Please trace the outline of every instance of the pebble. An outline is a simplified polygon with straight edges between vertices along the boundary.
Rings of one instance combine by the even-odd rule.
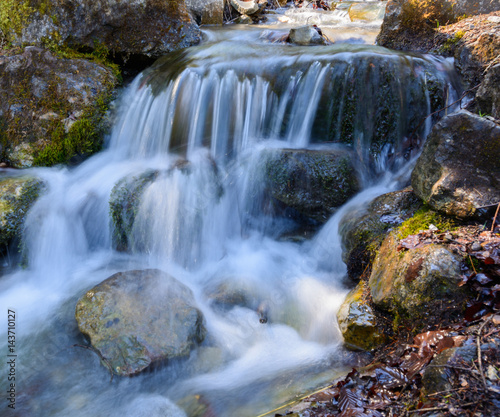
[[[500,23],[500,16],[489,16],[487,20],[494,23]]]
[[[471,247],[471,250],[474,251],[478,251],[482,250],[482,246],[477,242],[474,242]]]

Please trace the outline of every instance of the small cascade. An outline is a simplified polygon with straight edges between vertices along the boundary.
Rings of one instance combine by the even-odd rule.
[[[442,114],[429,115],[455,100],[459,93],[450,62],[429,56],[401,54],[374,46],[347,44],[307,47],[273,44],[263,35],[264,29],[209,29],[202,45],[170,54],[139,75],[123,92],[114,128],[104,151],[74,168],[35,169],[30,172],[44,181],[47,189],[28,214],[24,243],[25,268],[18,268],[0,281],[0,303],[19,310],[19,409],[22,415],[60,416],[119,415],[182,416],[195,405],[205,407],[218,416],[254,416],[328,380],[352,366],[352,357],[343,350],[335,315],[346,293],[338,227],[344,213],[380,194],[405,185],[398,169],[407,172],[432,125]],[[84,342],[74,320],[76,302],[81,295],[116,272],[153,268],[164,270],[191,289],[206,322],[207,338],[186,358],[175,360],[132,378],[109,379],[108,371],[90,351],[71,347]],[[332,195],[339,189],[350,190],[325,204],[300,189],[312,184]],[[332,15],[337,20],[346,19],[340,10]],[[292,185],[300,190],[293,196]]]

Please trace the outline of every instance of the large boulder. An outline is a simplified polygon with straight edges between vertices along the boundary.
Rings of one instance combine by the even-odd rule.
[[[109,0],[105,1],[87,0],[61,0],[37,1],[9,0],[1,6],[9,24],[3,30],[9,38],[17,44],[52,45],[60,45],[65,44],[76,47],[86,47],[92,49],[103,46],[113,53],[126,59],[133,55],[148,57],[158,57],[166,53],[198,43],[200,39],[200,31],[189,12],[184,1],[148,0]]]
[[[351,155],[348,151],[340,150],[330,150],[277,149],[266,151],[263,155],[265,166],[266,185],[271,197],[288,208],[295,210],[302,215],[319,222],[325,222],[334,211],[343,204],[360,189],[360,184]]]
[[[98,350],[105,362],[116,375],[132,375],[140,372],[153,363],[189,355],[192,348],[203,341],[206,333],[203,322],[203,316],[196,306],[192,291],[186,286],[169,275],[159,270],[137,270],[117,273],[85,293],[77,303],[75,315],[80,331],[88,337],[93,347]]]
[[[9,246],[13,240],[21,238],[24,221],[28,212],[40,194],[43,189],[43,182],[37,178],[26,176],[21,177],[0,178],[0,251]]]
[[[376,198],[366,206],[351,210],[345,214],[340,223],[339,232],[342,238],[343,260],[346,264],[349,278],[357,282],[364,273],[369,274],[371,265],[378,250],[386,235],[387,231],[398,226],[413,215],[422,205],[421,200],[414,194],[412,189],[409,187],[403,190],[384,194]]]
[[[224,10],[224,6],[225,0],[185,0],[188,8],[192,13],[199,24],[208,25],[223,25]]]
[[[480,111],[497,119],[500,119],[500,64],[497,64],[489,69],[482,83],[477,92],[476,99],[478,103]]]
[[[384,343],[385,339],[384,333],[377,325],[376,317],[370,305],[366,296],[368,292],[366,282],[362,281],[346,297],[337,314],[337,318],[340,330],[344,338],[344,341],[347,347],[355,350],[360,349],[370,351],[380,346]]]
[[[416,194],[433,208],[444,213],[462,218],[473,215],[481,207],[497,204],[500,199],[500,127],[493,122],[464,110],[445,117],[436,124],[428,138],[421,155],[412,174],[412,185]]]
[[[23,53],[11,56],[0,56],[0,159],[14,167],[29,167],[35,165],[51,165],[86,156],[100,149],[103,137],[107,127],[105,113],[117,82],[117,77],[111,69],[103,65],[82,59],[63,59],[46,50],[36,47],[26,47]]]
[[[466,293],[464,287],[460,287],[462,258],[443,245],[430,244],[404,251],[399,251],[396,232],[392,232],[385,239],[375,259],[369,281],[370,292],[375,305],[380,308],[393,314],[398,322],[409,322],[418,329],[442,319],[440,315],[444,309],[447,315],[459,314],[464,310]],[[433,313],[439,314],[433,318]]]

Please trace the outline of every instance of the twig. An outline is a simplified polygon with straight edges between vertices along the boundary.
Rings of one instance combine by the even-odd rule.
[[[457,103],[462,101],[466,96],[466,95],[475,90],[479,88],[480,84],[477,85],[463,92],[460,98],[448,105],[424,117],[419,124],[414,130],[410,136],[411,137],[415,137],[416,133],[420,128],[427,118],[439,113],[442,111],[447,109]]]
[[[481,376],[483,384],[485,391],[487,388],[486,379],[484,373],[482,364],[481,343],[481,336],[482,330],[489,321],[491,320],[492,316],[490,316],[482,323],[483,324],[479,327],[476,342],[477,340],[477,352],[479,369]]]
[[[456,388],[458,389],[454,389],[443,391],[438,392],[426,395],[429,397],[444,394],[448,393],[453,392],[464,390],[467,388]]]
[[[416,413],[430,411],[437,411],[447,409],[449,408],[449,404],[445,406],[439,407],[425,408],[414,410],[409,411],[409,413]],[[460,404],[460,407],[464,407],[474,405],[479,403],[481,401],[475,401],[477,402],[473,402],[464,404]]]
[[[486,68],[483,73],[483,75],[486,74],[487,71],[494,65],[495,65],[496,61],[500,59],[500,53],[497,57],[492,60]]]
[[[499,202],[494,216],[492,225],[491,232],[493,232],[494,231],[496,219],[500,208],[500,202]]]
[[[471,258],[470,254],[468,254],[469,260],[473,269],[475,274],[477,275],[477,271],[475,269],[474,264]]]
[[[463,370],[471,372],[472,372],[476,371],[471,368],[459,367],[452,365],[427,365],[427,367],[431,367],[442,368],[440,367],[455,369],[459,370]]]
[[[91,346],[84,345],[78,344],[74,344],[73,347],[78,347],[86,349],[91,351],[97,354],[98,356],[106,366],[111,376],[110,382],[112,382],[113,381],[114,373],[113,373],[111,364],[109,362],[98,350]]]

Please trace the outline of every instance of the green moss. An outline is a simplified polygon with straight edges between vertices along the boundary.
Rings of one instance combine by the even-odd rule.
[[[454,222],[450,219],[445,217],[434,211],[427,206],[425,206],[416,212],[414,216],[402,223],[397,232],[398,239],[403,239],[409,236],[417,233],[422,230],[427,230],[431,224],[435,226],[442,231],[454,230],[455,226]]]
[[[439,52],[443,53],[447,52],[451,52],[453,50],[453,46],[457,44],[463,37],[465,35],[465,31],[457,31],[453,37],[447,39],[445,43],[440,47]]]
[[[28,0],[1,0],[0,5],[0,30],[4,38],[8,41],[12,41],[14,36],[20,35],[23,28],[27,23],[29,17],[34,11],[30,5]]]

